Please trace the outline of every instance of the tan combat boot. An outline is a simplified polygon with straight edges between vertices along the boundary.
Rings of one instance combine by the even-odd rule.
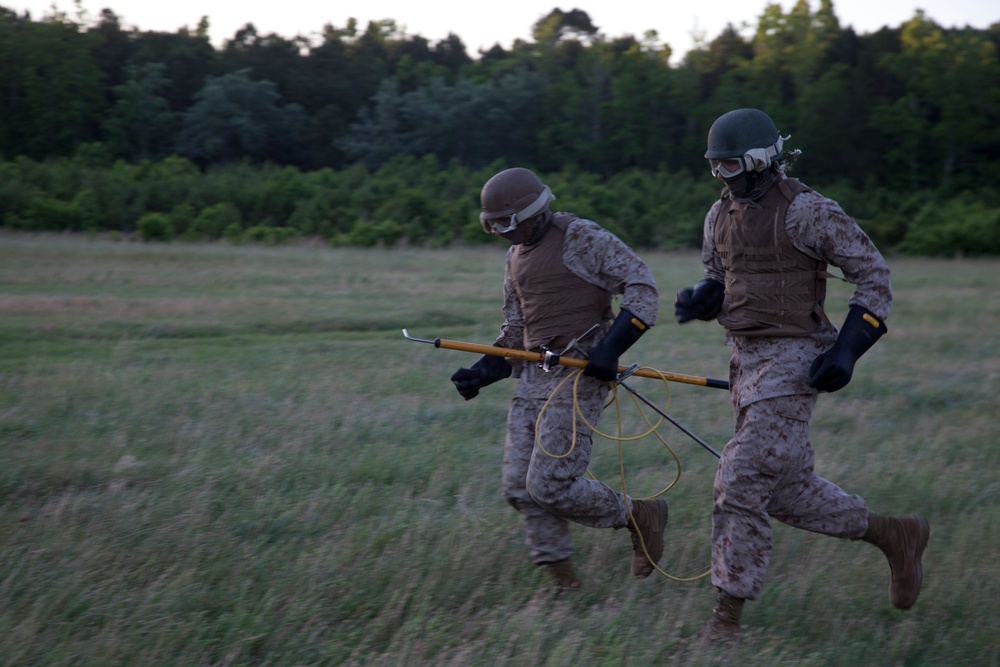
[[[930,528],[929,523],[924,517],[917,515],[910,515],[898,517],[885,517],[870,513],[868,529],[861,539],[880,548],[889,562],[891,573],[889,593],[890,602],[899,609],[909,609],[916,603],[922,585],[922,555],[929,539]]]
[[[632,516],[628,527],[631,533],[633,552],[631,567],[632,574],[638,578],[646,578],[651,574],[662,557],[663,549],[663,533],[668,517],[668,507],[666,502],[661,499],[632,500]]]
[[[581,589],[582,584],[577,575],[570,559],[568,558],[559,561],[545,564],[555,584],[558,592]]]
[[[714,640],[721,641],[732,641],[739,638],[740,628],[740,620],[745,600],[731,596],[720,588],[716,605],[713,609],[713,617],[708,626],[708,636]]]

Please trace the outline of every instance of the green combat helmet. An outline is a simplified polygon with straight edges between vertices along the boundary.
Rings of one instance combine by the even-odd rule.
[[[714,122],[709,131],[705,157],[709,160],[713,175],[717,177],[731,178],[745,171],[756,172],[764,171],[768,166],[782,155],[784,140],[791,137],[782,138],[771,118],[765,112],[752,108],[744,108],[731,111],[721,116]],[[734,162],[740,163],[738,169]]]

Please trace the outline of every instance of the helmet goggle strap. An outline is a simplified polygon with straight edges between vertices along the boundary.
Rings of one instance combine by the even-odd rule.
[[[480,216],[481,225],[486,233],[504,234],[515,230],[521,222],[532,218],[545,208],[549,202],[555,198],[548,187],[543,185],[543,189],[538,198],[522,210],[507,216],[503,216],[486,219],[484,211]]]
[[[757,172],[765,170],[772,161],[781,154],[784,141],[789,139],[791,135],[783,138],[779,136],[777,142],[772,146],[764,148],[753,148],[746,152],[743,156],[720,159],[709,159],[710,165],[713,176],[724,178],[732,178],[746,171]]]

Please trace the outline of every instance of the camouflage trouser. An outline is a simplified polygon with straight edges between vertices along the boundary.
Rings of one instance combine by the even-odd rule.
[[[723,451],[714,484],[712,551],[712,583],[736,598],[757,599],[761,592],[771,552],[772,532],[769,516],[791,526],[831,536],[857,539],[866,531],[868,511],[865,501],[857,495],[849,495],[834,484],[813,473],[814,454],[808,438],[808,425],[816,395],[796,395],[760,400],[737,410],[734,436]]]
[[[584,476],[591,458],[592,440],[589,428],[578,418],[576,440],[573,444],[573,408],[571,391],[564,391],[555,396],[545,409],[539,428],[542,451],[535,443],[536,420],[545,403],[545,399],[514,396],[509,409],[503,468],[503,494],[508,501],[525,519],[525,540],[535,564],[551,563],[569,557],[573,552],[568,520],[594,528],[624,527],[628,521],[625,496],[604,484]],[[592,391],[578,396],[580,409],[590,423],[597,425],[607,391]],[[572,445],[573,449],[568,456],[557,458],[569,451]]]

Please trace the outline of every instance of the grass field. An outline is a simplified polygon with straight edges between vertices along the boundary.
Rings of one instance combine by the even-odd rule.
[[[528,562],[518,517],[500,496],[500,465],[508,382],[488,388],[475,401],[463,402],[447,378],[476,357],[404,340],[401,328],[419,337],[490,343],[499,325],[503,249],[373,250],[130,244],[78,237],[2,234],[0,249],[0,664],[12,666],[297,665],[1000,665],[1000,449],[996,421],[1000,397],[1000,261],[890,259],[896,298],[887,336],[863,358],[849,388],[820,400],[811,432],[819,471],[882,513],[923,512],[933,524],[922,596],[914,610],[899,613],[887,601],[888,567],[876,548],[776,526],[774,554],[764,597],[745,609],[746,636],[738,648],[713,646],[697,639],[714,600],[708,580],[631,579],[628,532],[574,528],[582,591],[551,597],[544,574]],[[672,294],[701,277],[696,253],[646,253],[662,292],[662,318],[625,358],[664,370],[726,379],[729,354],[717,324],[675,325]],[[680,480],[667,495],[671,508],[663,570],[682,579],[707,570],[713,456],[668,424],[659,429],[681,460]],[[727,394],[713,389],[635,379],[679,421],[720,450],[732,426]],[[622,446],[626,483],[637,496],[659,491],[676,475],[671,456],[652,438]],[[591,471],[620,488],[618,444],[600,440]],[[830,313],[838,322],[846,311],[847,287],[831,284]],[[641,416],[624,400],[626,428],[641,430]]]

